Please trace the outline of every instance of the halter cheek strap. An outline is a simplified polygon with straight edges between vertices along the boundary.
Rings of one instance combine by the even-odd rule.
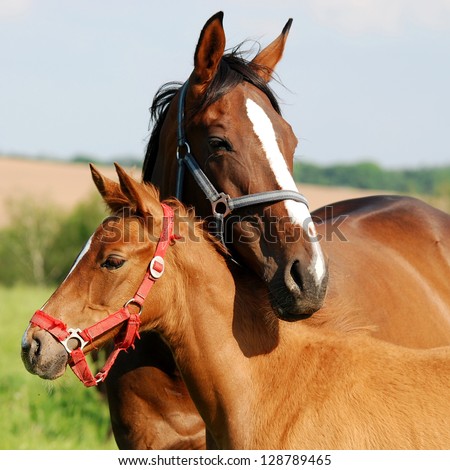
[[[186,138],[184,126],[184,112],[186,97],[189,81],[185,81],[180,90],[177,118],[178,122],[177,133],[177,151],[176,155],[178,164],[175,196],[178,200],[182,200],[184,178],[185,174],[185,168],[187,168],[196,182],[203,192],[211,205],[213,218],[216,226],[211,230],[225,245],[224,234],[224,220],[226,216],[235,210],[254,205],[272,203],[287,200],[291,200],[302,203],[308,208],[308,203],[306,197],[296,191],[282,189],[278,190],[266,191],[232,198],[231,196],[223,192],[219,192],[201,168],[192,153]]]
[[[49,315],[42,310],[37,310],[31,319],[30,324],[45,330],[54,336],[64,347],[69,355],[68,363],[75,374],[87,387],[94,386],[105,380],[118,355],[122,351],[134,346],[134,341],[139,337],[140,317],[144,302],[151,288],[164,272],[164,257],[168,247],[175,236],[173,232],[174,224],[174,214],[172,208],[162,203],[164,213],[162,231],[154,255],[147,268],[144,278],[133,297],[127,301],[122,308],[91,326],[83,330],[76,328],[67,328],[66,324],[60,320]],[[89,368],[83,350],[85,346],[92,343],[107,332],[121,325],[124,326],[114,338],[114,349],[109,356],[103,368],[94,376]],[[136,313],[131,313],[128,307],[132,304],[137,305],[140,310]],[[78,346],[72,350],[68,341],[72,339],[78,340]]]

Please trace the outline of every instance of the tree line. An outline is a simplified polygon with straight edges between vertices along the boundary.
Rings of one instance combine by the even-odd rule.
[[[383,190],[401,193],[450,198],[450,165],[438,167],[428,167],[413,169],[386,169],[373,162],[367,161],[345,164],[336,164],[324,166],[305,161],[295,160],[294,165],[294,178],[297,183],[304,183],[329,186],[341,186],[373,190]],[[142,160],[131,156],[126,156],[115,159],[121,164],[135,166],[139,168],[142,164]],[[72,158],[73,162],[83,163],[94,162],[95,158],[85,155],[77,155]],[[105,160],[100,163],[105,164]]]
[[[450,198],[450,165],[442,167],[411,169],[387,170],[372,162],[361,162],[353,164],[338,164],[326,166],[320,166],[308,162],[296,161],[294,165],[294,179],[299,183],[305,183],[332,186],[344,186],[375,190],[384,190],[402,193]]]

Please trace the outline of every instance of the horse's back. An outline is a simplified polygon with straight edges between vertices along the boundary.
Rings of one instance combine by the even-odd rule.
[[[388,218],[393,220],[402,221],[416,220],[423,217],[422,223],[424,228],[443,230],[450,230],[450,215],[417,198],[409,196],[389,195],[376,195],[339,201],[338,201],[319,208],[312,212],[313,216],[318,223],[325,223],[338,217],[349,217],[354,223],[361,222],[362,218],[370,217],[372,222],[380,218],[384,222]]]
[[[400,347],[359,334],[338,334],[318,329],[309,338],[310,343],[300,356],[308,366],[300,374],[293,368],[283,374],[285,378],[290,372],[291,378],[285,380],[296,390],[307,387],[307,403],[298,402],[299,408],[295,413],[300,418],[290,429],[288,447],[346,449],[448,449],[450,444],[450,429],[448,425],[450,418],[450,397],[448,393],[450,386],[450,347],[421,350]],[[308,376],[308,371],[314,371],[310,364],[316,364],[318,372]],[[325,429],[319,425],[324,422],[328,423]],[[296,349],[294,345],[289,345],[290,350]],[[315,410],[313,415],[309,409]]]
[[[330,283],[326,306],[333,311],[333,305],[344,300],[349,310],[361,315],[361,320],[374,329],[376,336],[394,343],[415,347],[432,347],[450,344],[450,244],[450,215],[431,206],[416,198],[397,196],[373,196],[364,198],[341,201],[315,211],[312,216],[319,221],[318,230],[322,237],[322,245],[329,259],[330,266]]]

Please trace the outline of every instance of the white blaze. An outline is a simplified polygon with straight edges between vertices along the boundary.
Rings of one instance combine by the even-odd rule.
[[[63,282],[65,282],[69,277],[81,260],[86,254],[89,250],[91,245],[92,239],[93,236],[91,236],[79,254],[72,266],[69,272],[65,278]]]
[[[70,275],[81,260],[86,254],[89,250],[91,243],[93,235],[92,235],[87,242],[77,257],[69,272],[65,278],[61,285],[68,279]],[[25,345],[27,342],[27,333],[30,327],[30,325],[29,324],[23,335],[22,340],[22,345]],[[40,310],[44,311],[48,302],[47,300],[40,309]]]
[[[270,120],[262,108],[251,99],[247,99],[246,103],[247,113],[249,118],[253,125],[254,130],[261,143],[264,150],[270,166],[281,189],[288,190],[298,191],[297,187],[278,145],[274,129]],[[302,226],[306,233],[310,238],[314,254],[310,269],[315,275],[317,284],[319,284],[325,273],[325,262],[319,242],[315,239],[317,235],[315,227],[312,221],[310,212],[305,204],[291,200],[285,200],[284,202],[288,215],[293,223]]]
[[[75,268],[86,254],[89,250],[91,243],[93,235],[92,235],[87,242],[79,254],[72,266],[69,272],[61,284],[65,283]],[[41,310],[44,310],[48,302],[47,300],[41,308]]]

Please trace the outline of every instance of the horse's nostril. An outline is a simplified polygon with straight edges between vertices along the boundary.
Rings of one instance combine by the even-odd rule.
[[[31,341],[23,341],[22,344],[22,357],[26,357],[29,361],[34,362],[39,355],[40,355],[41,349],[41,342],[39,339],[33,338],[32,337]]]
[[[22,339],[21,346],[21,354],[22,360],[26,368],[29,372],[34,373],[34,368],[38,360],[41,350],[41,341],[33,337],[28,335],[26,331]]]
[[[301,268],[300,263],[297,259],[296,261],[294,261],[291,267],[290,272],[292,278],[297,286],[302,290],[304,289],[303,281],[303,277],[301,273]]]
[[[33,351],[35,356],[38,356],[40,354],[41,346],[41,341],[40,343],[39,339],[33,339]]]

